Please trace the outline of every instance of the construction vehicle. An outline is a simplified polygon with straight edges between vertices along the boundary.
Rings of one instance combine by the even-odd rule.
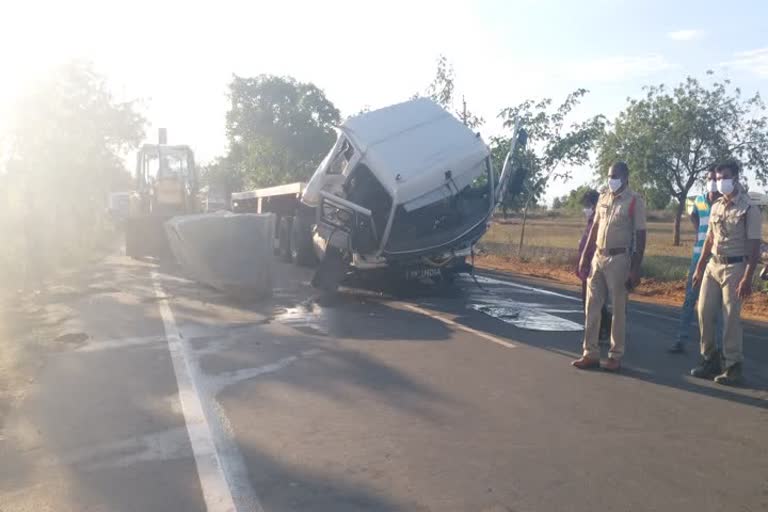
[[[175,216],[200,212],[199,187],[199,180],[192,150],[186,145],[167,145],[167,130],[160,128],[158,144],[143,144],[137,154],[135,181],[136,187],[131,196],[129,214],[125,223],[126,245],[126,255],[136,258],[148,256],[155,257],[162,257],[169,254],[169,248],[163,225],[165,221]]]
[[[525,131],[517,127],[500,176],[494,171],[489,148],[480,137],[430,99],[420,98],[350,118],[337,128],[337,140],[308,183],[297,183],[231,194],[234,212],[274,213],[277,217],[275,246],[282,257],[300,264],[319,262],[312,284],[319,288],[333,291],[349,273],[371,274],[385,272],[409,279],[442,278],[449,280],[457,273],[472,271],[469,261],[474,254],[474,245],[487,230],[492,213],[507,192],[517,193],[522,185],[524,171],[518,168],[513,173],[512,154],[527,141]]]

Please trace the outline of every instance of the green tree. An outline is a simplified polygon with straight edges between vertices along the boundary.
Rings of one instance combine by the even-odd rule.
[[[260,75],[253,78],[234,77],[230,85],[230,109],[226,116],[226,126],[230,149],[227,161],[232,164],[231,172],[241,175],[244,182],[250,186],[266,186],[295,181],[302,181],[309,178],[335,140],[333,126],[340,123],[340,112],[315,84],[298,82],[292,78],[267,75]]]
[[[575,212],[575,211],[579,211],[583,208],[582,203],[585,192],[595,189],[586,183],[572,190],[567,194],[560,198],[560,207],[567,210]]]
[[[5,167],[15,176],[13,181],[16,192],[22,196],[24,226],[19,226],[30,261],[42,258],[65,259],[80,253],[96,243],[102,227],[108,192],[127,186],[128,175],[123,163],[128,151],[136,147],[143,137],[145,121],[134,102],[119,102],[112,97],[104,77],[86,62],[72,62],[56,69],[18,100],[9,123]]]
[[[453,114],[457,117],[467,126],[472,129],[476,129],[484,123],[484,119],[468,110],[464,96],[461,97],[461,104],[458,108],[456,105],[455,86],[455,72],[453,67],[443,54],[438,58],[435,76],[426,91],[426,96],[430,98],[445,109]],[[418,93],[415,97],[419,97]]]
[[[229,201],[231,194],[242,190],[244,186],[243,175],[237,171],[235,166],[228,157],[218,157],[211,162],[200,166],[201,182],[208,187],[210,192],[216,195],[220,195],[227,201]]]
[[[528,144],[525,152],[518,156],[514,165],[523,167],[528,170],[523,195],[514,201],[523,209],[523,223],[521,233],[520,247],[524,242],[525,226],[528,208],[538,200],[544,192],[550,179],[571,179],[571,168],[589,163],[591,152],[604,131],[605,119],[601,114],[582,121],[565,124],[573,110],[587,93],[587,89],[578,89],[568,95],[562,103],[553,109],[552,99],[545,99],[537,102],[528,100],[515,106],[503,109],[499,114],[506,128],[512,128],[518,120],[528,133]]]
[[[689,77],[670,91],[663,84],[645,88],[646,95],[639,99],[629,99],[626,107],[617,117],[599,145],[600,168],[604,170],[616,159],[625,159],[630,166],[635,186],[657,196],[661,190],[675,200],[677,205],[672,239],[675,245],[680,244],[680,220],[684,211],[686,198],[697,180],[701,179],[708,166],[722,159],[732,157],[739,159],[747,170],[752,170],[762,184],[768,177],[768,119],[765,115],[765,105],[758,94],[743,100],[739,88],[733,88],[728,80],[705,85],[696,79]]]

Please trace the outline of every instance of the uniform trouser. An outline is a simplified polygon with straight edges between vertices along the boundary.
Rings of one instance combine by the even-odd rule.
[[[608,308],[607,300],[601,309],[600,333],[609,329],[612,321],[611,314]],[[587,283],[587,279],[582,282],[582,303],[585,315],[586,315],[586,309]]]
[[[626,285],[629,276],[630,264],[630,257],[628,253],[619,254],[614,256],[605,256],[598,253],[594,257],[592,264],[592,270],[587,285],[587,297],[585,331],[583,346],[583,356],[589,358],[599,358],[600,354],[599,343],[599,331],[601,319],[601,310],[610,295],[613,307],[613,317],[611,327],[611,346],[609,352],[609,357],[620,360],[625,352],[626,318],[628,292]]]
[[[686,293],[684,302],[681,310],[678,337],[678,341],[683,344],[687,344],[690,338],[690,330],[694,315],[697,315],[697,307],[701,286],[694,287],[692,281],[697,266],[698,260],[694,259],[689,270],[686,286]],[[717,342],[718,346],[722,346],[722,315],[719,313],[717,325]]]
[[[700,293],[698,310],[700,330],[701,350],[702,356],[707,359],[714,357],[717,351],[716,341],[716,320],[721,311],[723,320],[723,352],[726,367],[742,362],[743,331],[740,317],[741,309],[741,301],[737,295],[737,288],[746,270],[746,262],[731,264],[724,264],[710,261],[705,270]]]

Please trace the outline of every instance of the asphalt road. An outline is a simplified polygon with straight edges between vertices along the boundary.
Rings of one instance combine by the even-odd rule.
[[[768,511],[768,326],[749,324],[745,340],[747,387],[734,389],[687,377],[697,355],[671,356],[663,352],[676,334],[675,310],[632,303],[626,365],[621,375],[578,371],[568,365],[580,350],[582,313],[574,292],[491,274],[460,282],[452,289],[418,289],[406,296],[348,289],[335,298],[317,297],[308,286],[309,270],[279,266],[274,300],[259,304],[240,303],[151,265],[114,256],[75,277],[71,286],[53,290],[39,300],[66,332],[59,349],[50,353],[21,405],[13,412],[0,436],[0,511],[71,512],[185,511],[465,511],[476,512],[613,511]]]

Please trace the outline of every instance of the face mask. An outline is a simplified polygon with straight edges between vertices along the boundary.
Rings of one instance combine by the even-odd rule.
[[[717,189],[721,194],[728,195],[732,193],[734,189],[733,179],[720,179],[717,183]]]
[[[614,193],[620,189],[624,182],[620,179],[609,179],[608,184],[609,189]]]
[[[594,208],[584,208],[583,211],[585,215],[586,218],[588,219],[592,216],[594,212]]]
[[[715,180],[708,180],[708,192],[717,192],[718,190],[717,185],[717,181]]]

